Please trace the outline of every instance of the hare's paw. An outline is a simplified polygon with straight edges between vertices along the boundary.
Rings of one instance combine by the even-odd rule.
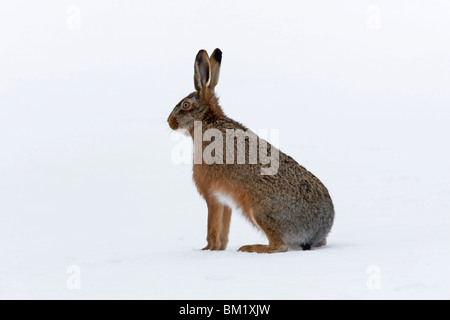
[[[226,246],[226,245],[227,244],[223,245],[220,243],[208,243],[208,245],[201,250],[225,250]]]
[[[243,252],[247,252],[266,253],[286,252],[288,249],[287,245],[282,245],[274,247],[274,246],[255,244],[257,245],[250,245],[242,246],[238,251]]]
[[[249,253],[256,252],[261,253],[266,249],[267,245],[246,245],[241,247],[237,250],[240,252],[251,252]]]
[[[315,247],[321,247],[326,245],[327,244],[327,240],[326,238],[322,240],[322,241],[315,245]]]

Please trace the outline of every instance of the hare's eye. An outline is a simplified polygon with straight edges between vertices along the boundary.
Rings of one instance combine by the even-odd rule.
[[[187,110],[191,108],[191,104],[188,102],[186,101],[182,103],[182,108],[185,110]]]

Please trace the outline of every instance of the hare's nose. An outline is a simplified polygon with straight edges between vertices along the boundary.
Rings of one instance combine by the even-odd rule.
[[[171,115],[169,115],[168,120],[167,120],[170,127],[170,128],[174,130],[178,129],[178,124],[175,118]]]

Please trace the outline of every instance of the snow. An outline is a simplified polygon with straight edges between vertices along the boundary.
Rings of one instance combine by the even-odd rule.
[[[268,1],[139,1],[71,1],[1,3],[0,8],[0,149],[0,299],[450,299],[450,178],[449,118],[450,114],[450,21],[446,18],[450,5],[447,1],[349,1],[287,2],[275,7]],[[223,50],[221,77],[217,90],[226,114],[253,129],[279,130],[279,147],[319,177],[329,189],[336,207],[336,220],[326,247],[308,251],[290,251],[269,256],[236,252],[240,246],[268,241],[237,212],[233,212],[229,247],[222,252],[200,251],[206,244],[206,204],[198,195],[191,178],[191,165],[175,159],[183,138],[174,138],[165,120],[176,103],[193,90],[193,63],[196,52],[203,47],[210,52],[217,46]]]

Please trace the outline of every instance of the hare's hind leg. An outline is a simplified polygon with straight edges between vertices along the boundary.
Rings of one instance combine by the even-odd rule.
[[[264,224],[262,220],[255,216],[255,220],[266,235],[269,241],[269,245],[263,245],[259,244],[242,246],[238,251],[245,252],[268,253],[284,252],[288,250],[288,246],[282,239],[280,235],[274,230],[268,226],[269,225]]]
[[[248,252],[265,253],[269,253],[286,252],[288,249],[287,245],[283,244],[278,245],[274,245],[269,243],[269,245],[263,245],[259,244],[251,245],[247,245],[240,247],[238,251],[243,252]]]
[[[321,247],[326,245],[327,244],[327,240],[325,237],[323,240],[313,246],[316,247]]]

